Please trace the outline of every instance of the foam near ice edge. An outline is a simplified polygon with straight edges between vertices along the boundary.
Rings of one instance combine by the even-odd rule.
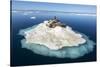
[[[22,41],[21,39],[22,47],[23,48],[24,48],[28,49],[37,54],[39,54],[45,56],[53,57],[60,58],[69,58],[73,59],[81,57],[88,53],[92,52],[94,48],[95,43],[92,41],[88,39],[87,40],[87,42],[86,43],[76,47],[77,46],[71,47],[63,47],[62,49],[56,50],[52,50],[45,46],[37,44],[31,43],[30,44],[26,43],[26,41],[24,38]],[[86,36],[84,37],[88,38]]]

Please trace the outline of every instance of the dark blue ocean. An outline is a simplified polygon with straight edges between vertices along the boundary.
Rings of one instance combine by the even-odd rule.
[[[18,34],[21,29],[25,29],[32,26],[40,23],[44,21],[45,20],[53,19],[54,15],[55,16],[63,23],[71,27],[72,27],[73,30],[77,31],[86,35],[92,40],[96,43],[96,15],[92,14],[83,14],[62,12],[58,12],[42,11],[38,11],[34,10],[36,11],[12,11],[11,14],[11,65],[14,66],[31,65],[35,65],[50,64],[67,63],[81,62],[85,62],[96,61],[96,46],[94,47],[94,51],[88,54],[87,54],[84,56],[76,59],[62,58],[49,57],[36,54],[29,50],[21,47],[21,41],[24,37]]]

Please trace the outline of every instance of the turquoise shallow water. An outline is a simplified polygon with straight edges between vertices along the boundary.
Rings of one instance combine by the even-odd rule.
[[[52,50],[45,46],[39,44],[31,43],[26,43],[26,39],[21,40],[22,48],[24,48],[28,49],[37,54],[44,55],[42,56],[47,56],[59,58],[69,58],[73,59],[78,58],[84,56],[84,55],[89,53],[92,52],[96,44],[85,35],[83,34],[81,34],[86,41],[87,42],[78,46],[68,47],[64,47],[58,50]],[[26,35],[25,36],[24,32],[35,28],[36,26],[37,25],[33,26],[29,28],[21,30],[20,30],[19,34],[25,37]]]

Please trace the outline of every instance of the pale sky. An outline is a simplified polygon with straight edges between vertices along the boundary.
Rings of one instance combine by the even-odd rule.
[[[45,2],[58,3],[63,3],[76,4],[82,4],[86,5],[84,4],[89,5],[96,5],[97,0],[12,0],[15,1],[29,1],[33,2],[31,1],[35,2],[33,1],[40,2]]]
[[[96,6],[94,5],[85,5],[81,4],[83,5],[73,4],[65,4],[59,3],[61,4],[55,3],[50,3],[44,2],[40,2],[26,1],[20,1],[16,0],[18,1],[13,0],[12,5],[12,9],[15,10],[44,10],[48,11],[46,10],[51,11],[55,11],[68,12],[73,12],[78,13],[76,12],[81,13],[96,13]]]

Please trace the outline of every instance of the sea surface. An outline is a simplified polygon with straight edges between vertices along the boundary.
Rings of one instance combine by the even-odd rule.
[[[71,27],[72,27],[72,29],[79,32],[84,34],[88,36],[89,38],[90,39],[96,43],[96,15],[94,14],[78,13],[74,13],[62,12],[50,11],[46,11],[32,10],[28,11],[20,10],[14,10],[16,11],[11,11],[11,65],[14,66],[32,65],[35,65],[50,64],[67,63],[82,62],[96,61],[96,46],[94,47],[94,51],[90,53],[85,55],[85,56],[75,59],[65,58],[59,58],[44,56],[36,54],[29,50],[21,47],[21,41],[24,37],[20,35],[19,36],[19,32],[21,29],[25,29],[37,24],[41,23],[46,20],[53,19],[55,15],[60,21],[61,22]]]

